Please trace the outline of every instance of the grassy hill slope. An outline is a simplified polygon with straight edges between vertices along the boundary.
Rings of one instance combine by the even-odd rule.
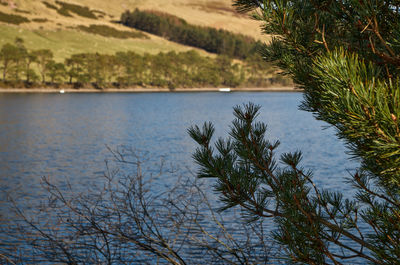
[[[152,36],[148,39],[123,39],[109,38],[76,30],[68,29],[60,29],[52,30],[38,29],[32,30],[17,26],[11,26],[0,24],[0,46],[6,43],[12,43],[16,37],[24,39],[25,45],[29,50],[40,49],[48,49],[53,50],[55,61],[61,61],[73,54],[90,52],[91,53],[113,54],[118,51],[134,51],[140,54],[147,52],[153,54],[160,52],[167,52],[173,50],[178,52],[190,50],[195,48],[189,47],[171,42],[159,37]],[[202,55],[207,52],[197,49]]]
[[[13,42],[16,36],[24,39],[26,47],[31,49],[48,48],[54,52],[56,60],[61,60],[75,53],[86,52],[112,53],[130,50],[140,53],[154,53],[170,51],[186,51],[194,48],[178,44],[146,33],[147,38],[132,38],[122,39],[109,36],[107,37],[86,32],[78,28],[79,26],[102,25],[121,31],[135,32],[136,31],[115,23],[119,18],[121,13],[128,9],[132,10],[136,8],[163,11],[183,18],[189,22],[198,25],[210,26],[248,35],[258,39],[262,39],[256,22],[241,14],[237,14],[231,6],[231,0],[161,0],[157,1],[143,0],[74,0],[65,0],[61,3],[55,0],[0,0],[0,12],[7,14],[14,14],[29,19],[29,22],[14,25],[0,21],[0,45],[9,42]],[[78,5],[85,8],[93,14],[95,18],[90,18],[71,12],[59,12],[64,3]],[[199,51],[204,55],[209,54],[203,51]]]
[[[103,10],[108,10],[109,13],[114,16],[119,17],[121,10],[132,9],[136,8],[161,11],[166,12],[184,19],[189,23],[199,25],[225,29],[237,33],[245,34],[255,38],[265,40],[265,36],[260,35],[259,22],[250,19],[247,15],[239,14],[237,13],[232,6],[232,0],[152,0],[117,0],[109,1],[87,0],[78,1],[84,5],[96,7]]]

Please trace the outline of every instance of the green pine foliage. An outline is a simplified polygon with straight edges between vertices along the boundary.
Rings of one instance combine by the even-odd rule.
[[[263,31],[276,37],[263,51],[263,55],[267,60],[276,64],[304,90],[304,98],[301,108],[314,114],[317,119],[325,121],[336,129],[338,137],[345,141],[350,153],[362,164],[345,185],[352,185],[357,192],[353,199],[344,199],[340,191],[332,191],[316,186],[312,179],[312,172],[301,167],[301,152],[282,154],[278,164],[274,154],[279,142],[272,143],[267,140],[266,124],[255,121],[260,107],[252,104],[234,108],[235,119],[228,138],[212,144],[213,126],[207,122],[202,128],[195,126],[189,129],[190,136],[200,145],[193,156],[200,167],[199,177],[215,178],[217,191],[221,196],[224,206],[221,210],[237,206],[242,208],[247,221],[270,217],[274,219],[276,226],[273,236],[282,247],[284,257],[296,264],[347,264],[355,258],[369,264],[399,264],[400,254],[400,86],[400,24],[399,1],[350,0],[346,1],[289,1],[279,0],[269,1],[237,0],[235,4],[240,12],[252,11],[255,18],[263,22]]]
[[[25,69],[25,60],[28,56],[28,52],[23,45],[23,40],[18,38],[17,38],[14,45],[12,44],[8,44],[4,45],[0,51],[0,60],[1,62],[0,67],[2,74],[3,81],[6,81],[6,77],[7,78],[12,81],[17,83],[22,80],[22,74]]]
[[[235,34],[225,30],[220,30],[210,27],[204,27],[192,25],[188,23],[184,20],[175,16],[166,13],[151,11],[141,11],[136,8],[133,12],[127,11],[121,15],[121,23],[127,26],[131,27],[157,35],[182,44],[200,48],[210,52],[237,58],[244,59],[257,53],[258,49],[262,46],[261,42],[256,41],[250,37],[239,34]]]

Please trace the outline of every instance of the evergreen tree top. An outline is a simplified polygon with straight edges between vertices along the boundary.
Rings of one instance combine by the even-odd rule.
[[[200,144],[193,156],[200,168],[197,176],[216,179],[215,191],[219,193],[225,206],[220,210],[240,206],[247,221],[270,217],[274,218],[277,228],[272,235],[283,248],[285,257],[296,264],[347,264],[353,257],[372,264],[400,264],[400,112],[400,17],[399,13],[400,1],[350,0],[300,0],[296,1],[278,0],[236,0],[235,4],[240,12],[252,11],[253,17],[263,22],[263,31],[274,36],[273,40],[263,48],[263,55],[266,60],[276,63],[300,87],[304,89],[304,99],[300,108],[312,112],[316,118],[325,121],[336,129],[338,137],[344,140],[352,156],[361,162],[361,167],[350,177],[348,185],[352,185],[357,191],[356,197],[346,201],[340,191],[330,191],[316,186],[312,179],[312,173],[301,167],[301,152],[283,154],[278,165],[274,153],[279,143],[270,143],[267,139],[266,125],[255,120],[260,107],[248,104],[234,108],[234,119],[228,139],[212,142],[213,126],[207,122],[202,128],[195,126],[189,129],[190,136]]]

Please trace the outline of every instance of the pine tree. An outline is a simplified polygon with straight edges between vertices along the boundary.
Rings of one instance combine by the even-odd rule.
[[[32,68],[31,70],[31,64],[37,61],[37,59],[36,55],[32,52],[28,52],[26,57],[25,64],[25,68],[26,82],[28,83],[32,81],[32,79],[35,79],[36,75],[36,74]]]
[[[41,49],[39,50],[35,50],[31,53],[37,58],[36,62],[40,72],[42,79],[42,80],[43,85],[46,81],[46,77],[48,70],[47,66],[49,62],[53,59],[53,54],[51,50],[45,49]]]
[[[51,84],[60,83],[62,82],[66,75],[66,71],[65,66],[63,63],[58,63],[53,60],[50,60],[46,65],[47,72],[47,76],[50,77]]]
[[[3,81],[6,81],[8,76],[14,65],[16,58],[18,58],[19,50],[17,46],[7,43],[1,48],[0,53],[0,57],[2,73],[2,77]]]
[[[304,89],[304,99],[300,109],[312,112],[318,120],[322,120],[336,128],[337,136],[345,141],[352,155],[361,161],[360,167],[349,181],[358,192],[353,199],[343,199],[343,194],[326,190],[313,184],[312,173],[301,167],[301,152],[283,154],[280,158],[281,166],[275,162],[274,152],[280,143],[270,143],[266,138],[266,124],[254,121],[260,108],[252,104],[234,108],[235,119],[228,139],[218,141],[212,146],[213,124],[207,123],[201,128],[195,126],[189,129],[190,136],[201,145],[194,154],[194,159],[200,166],[199,177],[216,178],[216,191],[221,194],[224,209],[239,206],[247,213],[246,218],[250,221],[260,218],[273,217],[276,224],[275,240],[282,245],[288,259],[298,264],[347,264],[351,258],[358,258],[366,263],[381,264],[399,264],[400,256],[400,89],[399,85],[400,61],[400,1],[348,0],[344,1],[306,0],[291,1],[281,0],[260,1],[256,0],[235,0],[238,11],[252,11],[255,18],[263,22],[263,31],[276,37],[262,49],[265,59],[276,63],[287,75],[292,77],[297,86]]]
[[[28,52],[24,45],[24,40],[20,38],[16,38],[14,42],[17,49],[13,59],[14,65],[13,71],[15,81],[18,82],[20,81],[20,73],[25,71],[25,66],[26,60],[28,56]]]

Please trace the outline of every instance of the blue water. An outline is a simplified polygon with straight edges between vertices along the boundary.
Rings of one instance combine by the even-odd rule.
[[[47,176],[55,183],[62,183],[67,177],[72,185],[81,190],[97,181],[105,169],[104,160],[111,156],[107,147],[115,148],[120,145],[124,145],[147,151],[155,161],[162,157],[183,170],[187,167],[195,171],[195,165],[190,157],[196,146],[187,133],[187,127],[196,124],[200,125],[205,121],[211,121],[215,124],[217,137],[227,135],[230,123],[233,119],[232,107],[241,103],[253,102],[262,106],[259,120],[267,123],[269,130],[268,137],[272,140],[280,139],[279,152],[302,151],[304,158],[302,165],[306,168],[313,169],[315,182],[319,185],[332,190],[339,190],[352,195],[351,187],[342,183],[357,166],[356,161],[350,161],[343,143],[337,139],[332,128],[324,129],[327,124],[315,120],[310,113],[297,110],[302,98],[302,93],[236,93],[158,93],[122,94],[0,94],[0,215],[7,219],[9,213],[5,204],[7,194],[12,194],[19,203],[28,200],[42,198],[47,195],[39,190],[41,176]],[[165,182],[173,181],[165,178]]]

